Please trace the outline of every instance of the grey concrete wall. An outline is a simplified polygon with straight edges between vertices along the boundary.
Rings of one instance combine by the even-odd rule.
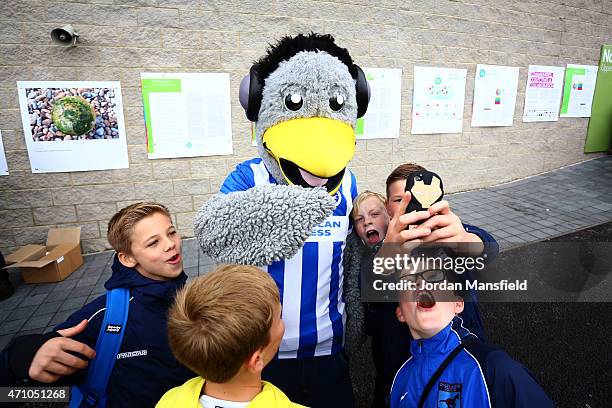
[[[382,190],[387,173],[396,165],[408,161],[418,162],[443,175],[449,192],[473,189],[527,176],[594,157],[582,153],[588,119],[561,119],[555,123],[521,123],[527,64],[560,65],[568,63],[598,64],[600,44],[612,41],[612,1],[597,0],[503,1],[471,0],[452,1],[442,0],[351,0],[331,2],[302,0],[274,1],[235,0],[217,1],[191,0],[4,0],[0,9],[0,123],[11,176],[0,176],[0,250],[6,252],[19,245],[44,241],[49,226],[81,225],[84,251],[91,252],[106,248],[106,225],[111,215],[124,205],[138,200],[155,199],[171,207],[182,236],[192,236],[192,217],[235,164],[257,154],[249,142],[250,128],[236,98],[239,82],[252,61],[264,53],[267,43],[282,35],[310,31],[333,33],[340,45],[347,47],[360,66],[403,68],[401,138],[358,142],[356,155],[350,167],[356,174],[361,188]],[[127,131],[130,168],[121,170],[44,174],[31,174],[21,123],[16,86],[16,80],[121,80]],[[146,160],[145,134],[139,78],[142,71],[193,72],[229,72],[231,76],[234,155],[186,159]],[[462,134],[432,135],[410,135],[413,65],[435,65],[468,69],[464,130]],[[514,126],[501,128],[470,128],[474,72],[476,63],[520,66],[520,77]],[[79,45],[73,49],[52,45],[49,34],[53,27],[71,23],[81,35]]]

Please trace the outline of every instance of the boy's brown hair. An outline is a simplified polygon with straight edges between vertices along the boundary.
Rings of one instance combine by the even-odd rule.
[[[390,185],[396,181],[401,180],[407,180],[409,176],[413,173],[417,171],[425,171],[426,169],[418,164],[412,163],[406,163],[397,167],[391,172],[387,178],[386,183],[386,192],[387,198],[389,195],[389,189]]]
[[[353,220],[358,216],[359,208],[364,201],[369,198],[373,197],[377,198],[380,202],[384,210],[386,203],[385,197],[378,193],[369,190],[365,190],[356,197],[353,203],[353,207],[351,213],[351,217]]]
[[[275,310],[279,302],[279,293],[275,282],[267,272],[252,266],[240,265],[225,265],[207,275],[193,280],[177,293],[174,303],[169,312],[168,321],[168,337],[171,348],[177,360],[207,380],[218,383],[224,383],[234,377],[241,367],[255,352],[268,344]]]
[[[118,211],[111,219],[108,224],[107,239],[115,251],[124,253],[131,254],[132,234],[135,224],[144,218],[156,213],[161,213],[171,218],[169,211],[166,207],[161,204],[150,202],[140,202],[128,206]]]

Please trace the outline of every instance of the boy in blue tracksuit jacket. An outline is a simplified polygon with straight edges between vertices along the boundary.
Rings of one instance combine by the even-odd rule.
[[[371,299],[380,299],[379,294],[372,290],[374,281],[381,278],[373,273],[373,261],[383,242],[379,242],[373,248],[363,251],[365,255],[361,259],[361,297],[369,301],[365,304],[365,327],[372,340],[372,355],[376,370],[376,376],[373,403],[373,407],[388,407],[388,397],[394,376],[404,361],[410,357],[410,349],[406,346],[412,339],[410,332],[405,324],[398,322],[395,311],[396,307],[395,302],[384,301],[372,302]],[[415,172],[426,171],[425,167],[412,163],[405,163],[395,168],[386,179],[386,198],[383,203],[378,203],[378,208],[366,205],[360,210],[359,198],[355,200],[353,207],[356,233],[362,232],[361,240],[371,246],[377,237],[386,244],[391,243],[389,257],[393,257],[403,243],[409,240],[408,235],[418,232],[420,228],[406,231],[408,224],[415,221],[419,213],[405,214],[410,199],[405,190],[407,179]],[[412,235],[411,239],[417,238],[430,243],[440,240],[455,243],[458,251],[464,253],[463,257],[482,257],[488,264],[495,259],[499,251],[499,246],[493,237],[483,229],[463,223],[460,218],[453,213],[448,203],[444,201],[432,205],[426,219],[419,228],[426,227],[432,231],[420,237]],[[483,340],[485,334],[478,304],[477,290],[472,289],[466,293],[465,306],[461,314],[465,326]],[[384,211],[383,204],[390,218],[386,225],[380,223],[380,218],[373,215]],[[470,269],[463,274],[465,280],[472,280],[476,277]],[[354,309],[349,303],[349,319]],[[368,209],[378,210],[368,215]],[[365,233],[379,232],[368,237]],[[371,204],[377,201],[373,198],[369,198]],[[479,253],[465,253],[474,250]]]
[[[153,407],[166,391],[183,383],[195,375],[174,358],[169,346],[167,335],[166,315],[173,301],[176,291],[184,285],[187,277],[182,270],[181,241],[164,206],[151,203],[137,203],[122,210],[109,222],[109,240],[117,251],[112,267],[112,277],[104,284],[107,290],[119,287],[130,288],[130,301],[129,312],[124,334],[107,387],[106,406],[111,407]],[[37,381],[59,385],[78,385],[84,383],[87,376],[87,360],[73,357],[75,352],[92,357],[105,313],[106,295],[102,295],[69,317],[67,321],[57,326],[52,333],[22,336],[14,339],[0,355],[0,385],[7,386]],[[122,240],[131,244],[126,255]],[[64,342],[53,351],[45,351],[59,342]],[[71,338],[61,337],[67,333],[72,333]],[[88,321],[85,327],[84,318]]]
[[[416,267],[411,271],[404,271],[402,279],[414,283],[414,289],[403,292],[396,310],[398,320],[407,324],[413,337],[410,346],[412,355],[397,372],[391,388],[390,404],[392,408],[417,407],[426,386],[436,371],[455,349],[464,342],[466,346],[454,357],[433,384],[424,401],[423,407],[443,407],[447,408],[474,407],[489,407],[504,408],[533,407],[544,408],[555,406],[528,370],[502,350],[484,342],[464,327],[462,318],[457,316],[464,308],[461,290],[453,291],[435,286],[444,282],[461,282],[452,271],[442,271],[424,267]],[[427,287],[424,282],[432,284]]]

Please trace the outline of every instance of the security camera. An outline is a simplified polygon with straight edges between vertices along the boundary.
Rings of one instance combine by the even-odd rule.
[[[56,28],[51,31],[51,38],[54,43],[66,46],[76,46],[76,42],[78,37],[78,34],[71,25],[66,25],[60,28]]]

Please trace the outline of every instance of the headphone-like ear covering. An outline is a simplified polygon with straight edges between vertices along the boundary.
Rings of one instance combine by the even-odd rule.
[[[357,64],[355,66],[357,70],[356,89],[356,97],[358,109],[357,116],[359,118],[365,115],[369,102],[371,95],[369,84],[363,71]]]
[[[239,91],[239,98],[241,105],[245,111],[247,118],[252,122],[258,121],[258,115],[261,105],[263,84],[260,81],[257,75],[256,64],[250,67],[250,73],[241,80]],[[356,87],[356,100],[358,108],[357,117],[360,118],[366,113],[371,94],[370,88],[364,73],[360,67],[355,65],[357,70]]]
[[[263,84],[260,81],[257,75],[256,68],[256,64],[250,67],[250,73],[241,80],[239,91],[239,99],[248,119],[252,122],[256,122],[258,119],[258,115],[261,104]]]

